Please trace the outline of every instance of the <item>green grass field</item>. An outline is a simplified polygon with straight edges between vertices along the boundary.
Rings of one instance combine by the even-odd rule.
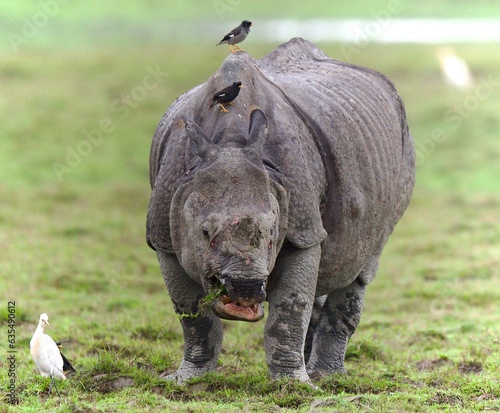
[[[476,77],[476,87],[467,93],[451,90],[441,78],[433,46],[367,46],[349,54],[349,61],[379,70],[392,78],[406,103],[409,122],[418,153],[417,183],[412,203],[386,247],[377,277],[368,289],[362,321],[349,346],[346,364],[348,374],[323,380],[316,391],[291,381],[273,382],[268,379],[263,348],[263,324],[224,323],[225,339],[218,372],[183,387],[158,379],[159,372],[176,370],[182,354],[182,331],[165,288],[155,254],[145,244],[145,217],[149,198],[148,167],[149,145],[158,120],[177,96],[208,78],[227,55],[223,48],[164,43],[160,40],[127,44],[120,41],[97,44],[72,38],[70,47],[58,47],[51,38],[44,46],[29,44],[16,54],[6,46],[0,56],[0,110],[3,115],[0,133],[0,313],[3,323],[0,363],[2,390],[0,412],[132,412],[242,412],[338,411],[343,412],[471,412],[500,410],[500,196],[499,45],[457,46],[456,51],[469,62]],[[29,353],[29,343],[41,311],[49,314],[51,326],[46,332],[64,344],[63,352],[73,363],[78,374],[58,386],[62,396],[46,398],[49,381],[39,375]],[[9,301],[15,301],[16,395],[17,406],[8,404],[7,322]],[[272,50],[272,46],[253,43],[249,37],[244,49],[258,59]],[[346,60],[346,45],[318,45],[333,58]],[[130,10],[122,15],[134,21],[153,17],[150,11]],[[85,17],[84,8],[74,7],[75,13],[64,17],[65,21]],[[9,5],[12,20],[34,9],[15,9]],[[104,19],[114,11],[103,9]]]

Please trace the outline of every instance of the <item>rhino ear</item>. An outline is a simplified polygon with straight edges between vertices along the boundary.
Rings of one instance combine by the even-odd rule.
[[[183,123],[184,121],[186,131],[191,140],[195,144],[196,150],[196,154],[201,157],[210,144],[210,140],[201,128],[193,121],[183,118]]]
[[[249,137],[247,143],[248,146],[256,145],[260,150],[261,149],[268,131],[267,118],[261,110],[257,109],[252,112],[250,118]]]

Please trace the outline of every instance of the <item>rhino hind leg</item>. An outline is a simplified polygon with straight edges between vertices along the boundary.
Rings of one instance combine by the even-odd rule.
[[[323,306],[327,298],[327,295],[315,298],[313,306],[311,317],[309,324],[304,349],[304,355],[305,363],[307,364],[311,353],[314,335],[317,328],[320,322],[322,311]]]
[[[362,311],[366,286],[358,277],[353,283],[342,289],[331,292],[327,297],[321,309],[321,314],[315,322],[311,346],[306,369],[311,379],[315,379],[339,372],[345,372],[344,361],[348,342],[358,325]]]
[[[205,294],[202,287],[191,279],[184,271],[173,254],[162,253],[157,251],[158,258],[162,270],[163,276],[176,312],[180,317],[184,335],[184,354],[180,366],[174,374],[160,374],[161,378],[173,380],[180,384],[214,370],[216,368],[222,344],[223,329],[220,319],[211,312],[198,314],[199,299]]]

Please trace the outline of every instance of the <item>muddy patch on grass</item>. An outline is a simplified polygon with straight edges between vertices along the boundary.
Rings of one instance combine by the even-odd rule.
[[[412,336],[409,341],[409,345],[412,346],[417,345],[423,347],[429,348],[447,341],[447,337],[439,331],[432,330],[427,331],[423,331]]]
[[[481,373],[483,372],[483,368],[482,364],[476,361],[464,361],[458,364],[458,371],[463,374],[476,374]]]
[[[453,394],[449,394],[442,392],[437,392],[436,395],[429,399],[429,403],[432,405],[436,404],[440,404],[454,406],[462,406],[463,403],[461,397],[458,396]]]
[[[497,400],[498,398],[497,396],[491,393],[485,393],[479,396],[478,396],[476,400],[480,402],[482,401],[493,400]]]
[[[433,359],[425,359],[421,360],[416,363],[416,367],[419,372],[428,371],[432,371],[439,368],[443,366],[451,363],[451,360],[445,357],[441,357],[443,358]]]
[[[136,385],[133,379],[129,377],[125,376],[113,377],[107,374],[100,374],[93,376],[91,382],[92,386],[92,390],[101,393],[108,393],[117,390],[121,390]]]

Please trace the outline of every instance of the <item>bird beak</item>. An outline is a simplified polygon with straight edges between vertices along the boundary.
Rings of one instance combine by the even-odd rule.
[[[243,85],[241,85],[237,87],[241,88],[245,88],[244,87]]]

